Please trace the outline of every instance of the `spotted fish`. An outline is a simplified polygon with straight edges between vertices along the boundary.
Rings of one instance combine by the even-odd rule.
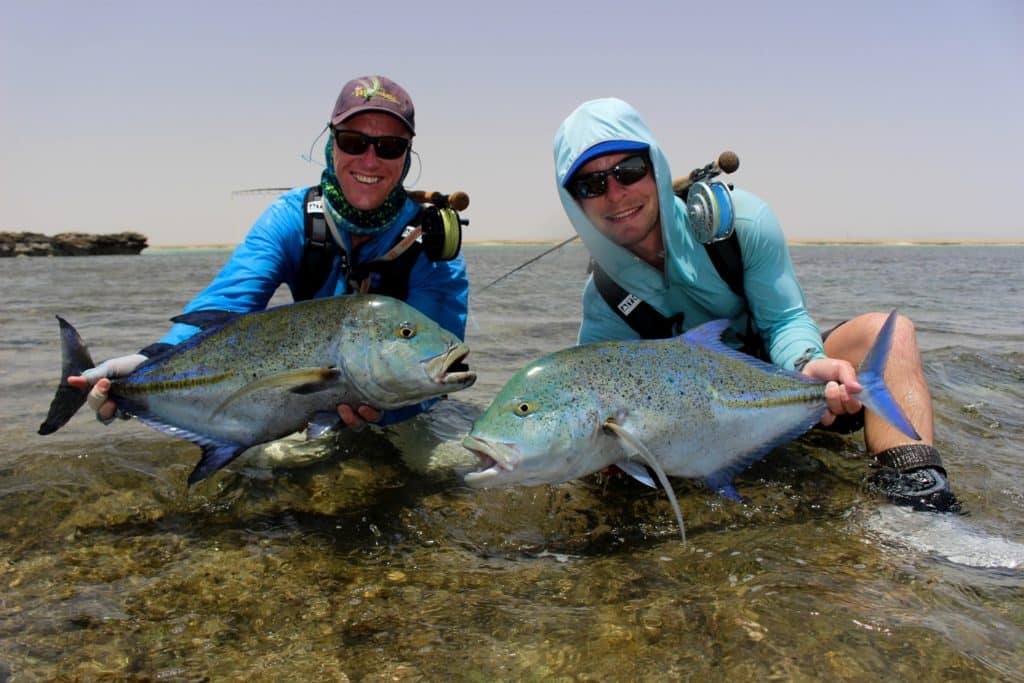
[[[720,339],[728,321],[711,321],[674,339],[603,342],[564,349],[530,363],[512,377],[473,426],[463,445],[479,457],[481,468],[464,476],[467,484],[477,487],[557,483],[589,475],[614,464],[653,485],[643,465],[651,468],[668,494],[685,540],[682,517],[667,476],[701,479],[712,489],[729,498],[739,499],[732,478],[776,447],[798,437],[815,425],[826,411],[825,382],[766,363],[727,347]],[[861,402],[915,440],[920,437],[890,395],[882,376],[896,314],[893,310],[857,373],[863,389],[857,396]]]
[[[477,376],[463,363],[470,349],[456,337],[407,303],[380,295],[352,295],[306,301],[246,314],[198,312],[176,317],[174,321],[199,326],[203,331],[142,364],[129,375],[112,380],[110,396],[121,411],[164,433],[186,439],[202,447],[202,458],[187,480],[192,484],[213,474],[248,448],[307,428],[318,433],[338,422],[337,404],[366,404],[385,409],[399,408],[472,386]],[[39,434],[51,434],[64,425],[85,402],[86,394],[68,385],[65,379],[95,365],[74,326],[58,316],[62,341],[61,381]]]

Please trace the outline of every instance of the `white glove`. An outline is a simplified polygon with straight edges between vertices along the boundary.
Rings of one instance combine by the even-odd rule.
[[[95,385],[100,378],[113,378],[126,376],[149,358],[141,354],[132,354],[107,360],[95,367],[83,371],[82,375],[91,385]],[[99,417],[100,408],[105,404],[108,399],[107,393],[99,391],[95,386],[90,391],[87,398],[87,405],[97,413],[97,417],[101,422],[108,423],[112,420],[105,420]]]
[[[147,357],[141,354],[132,354],[107,360],[92,368],[83,371],[82,375],[88,380],[90,384],[95,384],[97,380],[103,377],[113,378],[114,377],[122,377],[129,374],[142,363],[147,360]]]

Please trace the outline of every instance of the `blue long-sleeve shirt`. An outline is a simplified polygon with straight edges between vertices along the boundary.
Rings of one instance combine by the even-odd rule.
[[[222,310],[243,313],[263,310],[282,283],[294,291],[297,282],[305,244],[303,201],[308,188],[296,188],[279,197],[256,221],[245,238],[209,285],[185,306],[184,313],[202,310]],[[449,331],[464,339],[468,305],[468,280],[462,255],[445,262],[433,262],[421,251],[410,272],[407,302]],[[379,258],[388,252],[419,208],[413,201],[407,200],[399,214],[387,229],[364,243],[353,253],[349,233],[342,231],[343,246],[353,263],[360,264]],[[340,259],[338,255],[329,275],[313,298],[353,293],[339,269]],[[409,418],[430,406],[435,401],[427,401],[417,405],[385,412],[379,424],[389,424]],[[177,344],[198,332],[198,328],[177,322],[159,343]]]

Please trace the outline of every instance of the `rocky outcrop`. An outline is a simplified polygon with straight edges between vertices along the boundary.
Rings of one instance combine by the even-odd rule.
[[[148,246],[146,236],[136,232],[125,232],[108,234],[62,233],[52,236],[27,232],[0,232],[0,257],[29,256],[76,256],[99,255],[137,255]]]

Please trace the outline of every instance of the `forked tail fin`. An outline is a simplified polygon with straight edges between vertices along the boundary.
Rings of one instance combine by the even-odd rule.
[[[83,371],[94,366],[89,351],[73,326],[58,316],[62,347],[62,364],[60,382],[50,406],[46,419],[39,427],[38,433],[42,435],[51,434],[67,423],[86,401],[88,393],[73,387],[67,383],[67,377],[81,375]]]
[[[874,343],[858,367],[857,378],[863,389],[856,397],[868,408],[908,436],[916,440],[921,440],[920,436],[894,399],[884,381],[884,369],[892,338],[896,317],[896,309],[889,314]]]

